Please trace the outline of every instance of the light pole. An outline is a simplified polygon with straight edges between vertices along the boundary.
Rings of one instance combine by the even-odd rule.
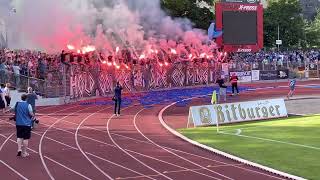
[[[278,32],[278,39],[276,40],[280,40],[280,32],[279,23],[277,28]],[[279,51],[280,43],[277,43],[278,47],[278,53]]]

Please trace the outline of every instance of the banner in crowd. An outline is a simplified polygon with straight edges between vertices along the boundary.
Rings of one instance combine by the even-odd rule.
[[[289,77],[289,70],[285,69],[287,70],[266,70],[258,72],[260,73],[260,80],[271,80],[284,79],[288,79]]]
[[[289,70],[287,69],[285,70],[278,70],[277,73],[277,78],[280,79],[288,79],[289,77]]]
[[[229,64],[228,63],[224,63],[223,62],[222,67],[221,75],[225,76],[225,77],[229,75]]]
[[[112,94],[115,83],[119,81],[124,88],[124,92],[132,92],[152,90],[169,88],[211,84],[215,83],[216,77],[220,73],[217,69],[215,65],[202,65],[184,64],[180,63],[164,67],[152,66],[137,66],[130,70],[125,70],[105,69],[93,68],[87,71],[82,71],[76,68],[72,70],[69,84],[70,90],[70,98],[77,98],[97,96],[104,96]]]
[[[313,64],[309,64],[308,67],[309,70],[313,71],[317,71],[318,69],[318,65],[314,63]]]
[[[239,72],[230,72],[230,77],[235,74],[238,78],[239,80],[239,82],[251,82],[252,78],[252,72],[250,71],[241,71]]]
[[[192,123],[195,126],[216,125],[216,123],[223,124],[233,123],[246,121],[261,120],[277,118],[283,117],[287,117],[288,115],[284,100],[285,99],[272,99],[268,100],[262,100],[245,102],[222,104],[212,105],[198,106],[194,106],[190,107],[189,114],[188,125]]]
[[[310,70],[312,71],[308,71],[308,78],[319,78],[320,71],[314,70]]]
[[[252,81],[259,81],[260,79],[260,70],[252,70]]]
[[[260,80],[274,80],[278,79],[278,72],[273,70],[263,70],[265,71],[260,71]]]

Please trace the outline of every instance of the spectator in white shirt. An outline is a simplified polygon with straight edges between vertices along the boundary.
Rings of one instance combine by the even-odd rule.
[[[15,62],[12,68],[13,68],[14,75],[15,81],[15,85],[18,90],[20,86],[20,71],[21,69],[19,65],[18,66],[18,62]]]
[[[11,101],[10,88],[10,83],[6,83],[6,85],[3,92],[4,92],[4,94],[7,104],[7,106],[9,106]]]

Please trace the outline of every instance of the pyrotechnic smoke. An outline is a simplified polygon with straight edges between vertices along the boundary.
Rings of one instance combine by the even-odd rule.
[[[166,15],[161,9],[159,0],[10,0],[0,0],[4,2],[7,1],[6,5],[0,5],[1,10],[8,9],[0,12],[0,17],[5,17],[7,24],[7,29],[9,36],[9,46],[12,48],[34,48],[52,52],[61,50],[66,48],[69,43],[78,48],[88,45],[94,45],[96,49],[111,53],[114,52],[116,47],[130,48],[136,51],[140,54],[156,45],[167,50],[176,46],[176,42],[184,42],[193,46],[201,46],[201,43],[207,38],[204,32],[192,28],[192,23],[186,19],[174,19]]]

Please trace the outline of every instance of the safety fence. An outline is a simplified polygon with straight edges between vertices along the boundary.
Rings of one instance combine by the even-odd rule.
[[[10,83],[10,86],[14,89],[18,90],[20,92],[27,92],[28,87],[31,87],[37,94],[42,96],[45,97],[57,97],[65,95],[61,93],[65,87],[63,87],[63,81],[62,77],[64,76],[62,72],[56,72],[48,73],[45,79],[41,79],[25,75],[20,74],[16,74],[10,71],[0,70],[0,83],[3,84]]]
[[[122,68],[118,69],[113,66],[99,64],[84,68],[76,64],[65,66],[60,69],[47,73],[44,79],[39,79],[6,71],[0,71],[0,83],[11,83],[12,87],[25,92],[28,87],[32,87],[36,92],[44,97],[68,97],[75,100],[86,97],[105,96],[111,95],[116,82],[120,82],[124,88],[124,92],[138,92],[154,90],[169,89],[192,86],[197,86],[210,85],[215,83],[217,78],[222,75],[226,78],[233,74],[237,74],[241,82],[249,82],[263,80],[275,80],[293,78],[319,78],[320,68],[320,63],[296,64],[288,62],[272,64],[268,64],[261,62],[252,62],[250,63],[237,61],[228,63],[199,63],[183,62],[167,65],[151,64],[153,65],[134,65],[130,68]]]
[[[320,77],[320,62],[308,62],[310,63],[303,62],[299,62],[281,61],[269,63],[263,62],[244,62],[238,61],[236,62],[231,62],[227,64],[222,65],[222,70],[225,75],[237,74],[242,81],[246,82],[264,80],[276,80],[294,78],[303,79],[316,78]]]

